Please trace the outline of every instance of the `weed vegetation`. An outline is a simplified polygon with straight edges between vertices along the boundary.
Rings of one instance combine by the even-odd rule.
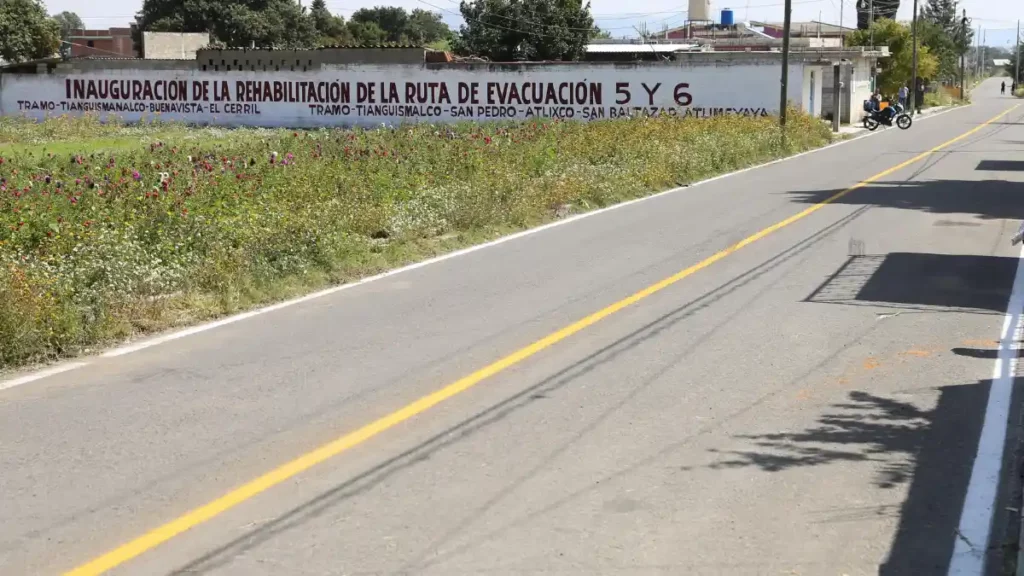
[[[97,118],[0,119],[0,369],[53,360],[147,333],[204,320],[355,279],[567,215],[590,210],[820,146],[832,140],[826,124],[792,111],[785,140],[774,118],[640,119],[593,122],[538,122],[497,125],[414,126],[306,131],[195,128],[159,122],[132,126],[98,122]]]

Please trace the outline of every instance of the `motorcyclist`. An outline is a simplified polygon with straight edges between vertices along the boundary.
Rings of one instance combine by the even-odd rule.
[[[884,109],[881,108],[882,97],[879,91],[877,89],[872,96],[872,100],[874,112],[879,118],[881,120],[891,122],[896,113],[895,109],[892,105],[888,106]]]

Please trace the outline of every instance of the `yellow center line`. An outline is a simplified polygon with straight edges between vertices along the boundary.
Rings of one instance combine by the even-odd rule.
[[[104,573],[164,543],[180,534],[329,459],[342,453],[472,387],[484,380],[517,364],[629,306],[655,294],[755,242],[811,214],[850,193],[927,157],[975,133],[1013,111],[1016,106],[958,136],[908,160],[872,176],[800,212],[764,229],[681,271],[565,327],[507,356],[362,427],[278,467],[234,489],[220,497],[156,528],[68,572],[64,576],[92,576]]]

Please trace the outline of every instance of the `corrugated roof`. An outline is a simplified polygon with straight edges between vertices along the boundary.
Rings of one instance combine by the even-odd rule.
[[[587,47],[587,53],[640,53],[644,52],[649,53],[671,53],[679,51],[688,51],[699,49],[698,44],[617,44],[599,43],[597,44],[589,44]]]

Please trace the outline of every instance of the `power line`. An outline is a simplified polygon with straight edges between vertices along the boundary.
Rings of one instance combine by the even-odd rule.
[[[489,14],[487,18],[499,18],[503,20],[523,25],[544,27],[562,30],[577,31],[585,32],[594,30],[592,28],[567,27],[554,24],[544,24],[536,21],[519,19],[505,16],[498,14]],[[457,13],[444,8],[439,7],[422,0],[418,0],[427,5],[460,17],[465,19],[461,12]],[[600,29],[606,31],[613,30],[632,29],[632,26],[620,26],[618,27],[605,27]],[[661,22],[665,22],[687,12],[685,11],[675,12],[676,16],[663,19]],[[535,12],[529,14],[535,17],[540,16]],[[448,0],[449,2],[456,3],[454,0]]]

